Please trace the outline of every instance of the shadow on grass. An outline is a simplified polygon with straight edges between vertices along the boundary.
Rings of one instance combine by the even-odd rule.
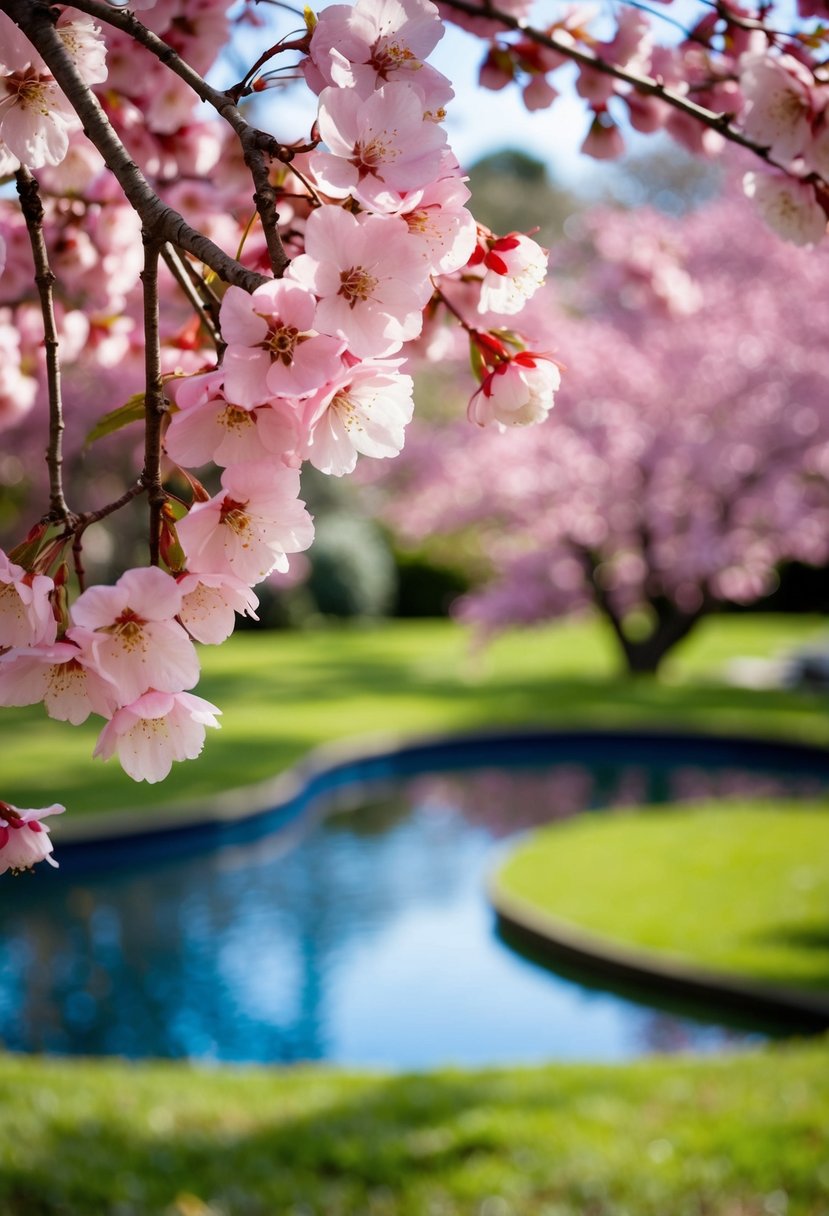
[[[348,1080],[323,1073],[237,1074],[212,1077],[170,1069],[168,1098],[141,1070],[121,1069],[108,1096],[111,1118],[88,1115],[96,1102],[62,1072],[63,1093],[48,1089],[49,1073],[32,1077],[31,1098],[41,1109],[35,1134],[6,1149],[0,1179],[0,1208],[5,1216],[163,1216],[412,1216],[502,1213],[610,1216],[634,1208],[642,1216],[670,1211],[759,1214],[771,1176],[799,1213],[819,1212],[820,1061],[816,1054],[811,1076],[800,1068],[796,1084],[780,1092],[780,1073],[763,1061],[733,1062],[731,1071],[718,1065],[645,1066],[621,1073],[598,1069],[538,1070]],[[677,1149],[676,1159],[657,1170],[649,1146],[670,1136]]]

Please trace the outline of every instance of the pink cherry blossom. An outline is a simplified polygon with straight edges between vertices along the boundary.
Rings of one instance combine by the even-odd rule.
[[[299,472],[264,461],[227,468],[222,475],[222,491],[207,502],[196,502],[177,526],[179,539],[187,556],[188,572],[230,574],[250,585],[259,582],[274,570],[285,571],[288,567],[287,554],[303,551],[312,544],[314,532],[311,518],[299,498]]]
[[[599,160],[607,160],[619,158],[624,152],[624,140],[618,127],[605,110],[595,113],[587,134],[581,146],[581,151],[585,154]]]
[[[21,567],[11,562],[5,553],[0,549],[0,648],[34,646],[53,643],[58,630],[49,595],[54,589],[53,579],[45,575],[28,573]]]
[[[418,191],[411,191],[402,202],[399,213],[406,222],[411,239],[419,250],[430,272],[436,274],[450,274],[466,265],[474,250],[477,237],[476,222],[464,205],[470,197],[470,192],[459,176],[450,176],[439,180]]]
[[[46,164],[57,165],[68,151],[70,130],[78,128],[78,119],[67,100],[51,77],[44,77],[36,68],[28,67],[21,71],[0,77],[0,138],[13,156],[23,164],[34,169]]]
[[[70,642],[57,642],[51,645],[12,650],[0,658],[0,706],[26,706],[42,701],[50,717],[77,725],[86,720],[91,712],[108,718],[118,704],[117,688],[95,669],[90,655]]]
[[[32,47],[5,14],[0,14],[0,139],[16,160],[31,168],[58,164],[67,153],[70,132],[81,128],[77,115]],[[100,29],[87,15],[63,12],[58,21],[56,30],[77,69],[89,84],[99,83],[106,79],[105,46],[100,36]]]
[[[299,420],[296,409],[289,403],[276,400],[256,408],[230,402],[223,393],[224,371],[220,370],[180,380],[171,391],[178,409],[171,419],[165,438],[167,454],[179,464],[188,467],[198,467],[210,461],[222,466],[289,454],[297,447]]]
[[[315,325],[316,301],[313,293],[295,281],[280,280],[266,283],[250,294],[235,286],[228,287],[223,299],[220,314],[222,333],[228,345],[223,362],[225,394],[229,400],[246,407],[256,407],[275,396],[306,396],[339,372],[344,342],[319,333]]]
[[[131,703],[118,710],[101,732],[92,756],[106,760],[116,753],[125,772],[136,781],[145,780],[149,783],[161,782],[169,773],[173,762],[197,758],[203,749],[207,727],[220,727],[215,717],[222,712],[213,704],[188,692],[171,693],[149,690]]]
[[[53,847],[48,835],[49,829],[40,821],[48,815],[62,813],[66,810],[60,803],[39,809],[19,809],[0,801],[0,875],[10,869],[14,875],[31,868],[40,861],[45,860],[55,868],[58,864],[51,855]]]
[[[342,374],[338,382],[329,386],[307,404],[310,418],[310,441],[306,454],[311,464],[322,472],[340,476],[353,471],[359,453],[376,458],[396,456],[403,447],[405,426],[411,420],[413,409],[413,380],[398,372],[399,361],[365,361]]]
[[[311,59],[323,83],[343,88],[354,88],[365,98],[384,83],[401,79],[415,85],[421,93],[426,108],[436,110],[445,106],[453,94],[450,82],[424,61],[443,35],[443,28],[436,7],[427,0],[358,0],[353,6],[341,5],[330,6],[321,13],[311,41]]]
[[[480,388],[471,398],[468,409],[468,419],[481,427],[493,423],[501,432],[512,426],[524,426],[543,422],[554,405],[554,393],[560,386],[561,378],[559,368],[549,355],[526,351],[499,363],[483,381]]]
[[[15,425],[30,411],[36,400],[38,385],[34,377],[24,372],[24,360],[28,363],[28,351],[24,351],[18,327],[11,323],[12,311],[0,308],[0,365],[3,369],[3,375],[0,379],[0,431]]]
[[[765,54],[743,56],[740,77],[740,86],[745,105],[741,118],[741,125],[746,134],[768,148],[776,160],[789,162],[804,150],[811,137],[811,104],[810,73],[790,55],[774,59]]]
[[[422,309],[433,293],[427,270],[408,237],[408,228],[400,217],[372,215],[355,216],[339,207],[322,207],[307,218],[305,241],[306,253],[293,260],[289,274],[320,297],[315,323],[323,332],[344,337],[351,352],[361,358],[387,356],[399,350],[403,342],[418,336],[422,326]]]
[[[805,246],[818,244],[826,233],[827,215],[816,199],[813,185],[804,181],[800,181],[786,174],[771,172],[751,172],[744,175],[743,184],[746,195],[753,199],[765,222],[782,238],[796,245]]]
[[[508,315],[517,314],[545,281],[547,268],[547,252],[528,236],[518,233],[511,233],[504,237],[480,241],[469,262],[470,266],[482,265],[485,273],[481,285],[478,313],[493,312]]]
[[[558,91],[549,81],[545,75],[539,73],[532,75],[522,91],[522,97],[527,110],[531,112],[547,108],[551,105],[559,95]]]
[[[236,613],[257,620],[258,598],[247,584],[227,574],[194,574],[186,573],[177,578],[182,594],[182,605],[178,617],[193,638],[204,644],[218,645],[225,641],[233,633]]]
[[[107,80],[106,47],[100,28],[89,15],[64,9],[60,16],[55,28],[67,52],[83,78],[89,84],[98,84]]]
[[[199,663],[193,644],[184,628],[174,619],[181,606],[182,593],[174,578],[154,566],[128,570],[113,586],[93,586],[83,592],[71,607],[72,627],[66,635],[90,654],[95,665],[117,688],[119,704],[129,703],[151,688],[166,692],[176,692],[194,686],[199,676]]]
[[[350,194],[371,211],[380,212],[396,210],[405,191],[421,187],[439,177],[447,136],[440,126],[424,118],[424,104],[420,92],[408,83],[391,83],[380,88],[365,100],[353,89],[326,88],[320,96],[318,121],[321,137],[329,150],[311,153],[309,164],[322,190],[333,198],[345,198]]]

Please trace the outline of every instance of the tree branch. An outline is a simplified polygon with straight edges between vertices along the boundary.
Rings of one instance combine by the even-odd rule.
[[[142,480],[138,480],[117,499],[103,507],[93,511],[86,512],[76,518],[65,534],[66,538],[74,534],[73,547],[73,561],[80,591],[85,589],[85,572],[82,559],[83,537],[86,529],[93,524],[100,521],[119,510],[141,494],[145,492],[145,487]]]
[[[190,276],[188,265],[181,258],[178,252],[168,242],[161,249],[161,256],[185,296],[197,315],[201,324],[209,336],[217,352],[217,358],[221,358],[225,346],[218,328],[216,316],[212,313],[209,306],[199,293],[199,289]]]
[[[129,9],[114,8],[97,0],[79,0],[73,7],[123,31],[147,49],[189,86],[202,101],[212,106],[231,127],[238,137],[245,162],[251,174],[255,189],[253,200],[260,217],[274,277],[281,277],[289,262],[279,235],[275,188],[271,185],[265,155],[287,164],[293,156],[292,149],[282,144],[269,134],[251,126],[243,116],[230,95],[212,87],[171,47],[139,21]]]
[[[54,522],[68,524],[72,518],[65,499],[62,481],[62,438],[65,427],[63,412],[59,347],[54,308],[53,291],[55,276],[50,267],[43,232],[43,220],[44,214],[37,181],[26,167],[22,167],[15,173],[17,190],[31,245],[35,269],[35,281],[38,290],[43,320],[49,407],[49,437],[46,456],[50,488],[50,502],[49,519]]]
[[[149,546],[151,565],[158,565],[160,556],[159,547],[162,508],[167,500],[161,481],[161,454],[163,421],[168,407],[162,379],[159,325],[158,266],[160,248],[152,234],[144,232],[145,259],[141,277],[143,288],[143,311],[145,342],[145,443],[144,466],[140,480],[147,492],[150,512]]]
[[[751,139],[734,126],[729,114],[713,112],[668,87],[659,79],[642,75],[601,59],[598,55],[573,45],[551,33],[546,33],[488,3],[475,3],[471,0],[439,0],[446,7],[476,17],[498,22],[507,30],[513,30],[529,40],[579,64],[628,84],[639,93],[657,98],[669,106],[720,134],[723,138],[748,150],[773,167],[787,171],[787,166],[776,161],[771,157],[769,148]]]
[[[48,5],[42,0],[0,0],[0,7],[19,27],[39,53],[83,124],[84,132],[100,153],[121,187],[126,197],[141,218],[143,229],[159,241],[168,241],[184,249],[209,267],[224,280],[251,292],[268,280],[227,255],[208,238],[188,225],[183,218],[156,195],[118,137],[97,99],[81,76],[53,26]]]

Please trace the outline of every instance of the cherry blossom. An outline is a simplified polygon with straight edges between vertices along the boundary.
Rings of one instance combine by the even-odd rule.
[[[53,850],[48,827],[40,821],[48,815],[62,813],[66,810],[62,805],[56,803],[42,809],[20,809],[0,801],[0,874],[10,871],[14,874],[31,869],[40,861],[45,860],[55,868],[58,864],[51,855]]]
[[[222,711],[210,702],[187,692],[174,693],[149,690],[131,703],[118,710],[101,732],[93,754],[95,758],[108,759],[116,753],[125,772],[136,781],[145,780],[149,783],[161,782],[169,773],[173,762],[197,758],[203,749],[207,727],[220,727],[216,717]]]
[[[406,222],[410,237],[420,251],[430,271],[435,274],[450,274],[464,267],[474,252],[477,239],[477,228],[473,216],[464,205],[470,197],[470,192],[459,177],[451,176],[437,180],[421,190],[409,192],[401,203],[399,214]]]
[[[345,342],[319,332],[315,326],[317,303],[313,293],[295,281],[268,282],[249,295],[239,287],[231,286],[223,298],[220,317],[224,337],[228,344],[223,363],[225,392],[229,400],[245,407],[261,405],[270,397],[285,395],[302,397],[314,391],[338,372]]]
[[[474,522],[482,504],[519,529],[516,553],[490,529],[490,558],[503,575],[463,609],[473,620],[537,619],[560,602],[585,602],[588,576],[617,615],[639,604],[692,617],[717,596],[748,600],[768,584],[769,571],[784,552],[823,560],[829,527],[822,492],[829,466],[823,419],[808,370],[823,365],[815,309],[780,312],[752,264],[752,288],[740,302],[748,327],[731,358],[722,357],[735,293],[712,287],[711,254],[692,272],[660,223],[646,215],[633,228],[606,216],[593,240],[595,266],[543,296],[547,253],[526,233],[493,234],[471,218],[466,183],[441,124],[453,87],[427,60],[443,34],[441,11],[427,0],[364,0],[334,6],[254,48],[236,87],[218,93],[204,77],[239,21],[260,32],[261,13],[220,0],[136,0],[137,17],[97,4],[100,23],[58,2],[39,27],[24,0],[6,0],[0,18],[0,178],[33,167],[0,202],[0,427],[6,430],[0,473],[22,520],[10,558],[0,553],[0,704],[43,702],[48,714],[78,724],[91,712],[109,718],[96,754],[120,753],[130,775],[158,781],[176,760],[197,754],[217,711],[189,693],[199,675],[194,640],[216,645],[258,607],[251,587],[311,545],[314,524],[298,494],[303,461],[334,477],[352,472],[360,455],[385,459],[400,453],[414,406],[410,359],[421,352],[443,361],[469,338],[478,381],[462,439],[430,450],[442,477],[411,510],[414,520]],[[825,234],[829,162],[824,6],[801,0],[809,25],[723,4],[680,16],[687,31],[658,43],[643,6],[567,7],[536,31],[524,0],[456,15],[448,0],[443,14],[485,38],[480,79],[489,88],[517,87],[530,110],[558,104],[567,64],[585,113],[584,153],[605,160],[621,153],[625,118],[640,132],[663,130],[699,155],[716,155],[731,142],[765,163],[745,184],[766,222],[795,244],[816,245]],[[317,93],[317,121],[249,105],[251,98],[294,75]],[[136,549],[119,522],[139,504],[146,509],[149,567],[123,571]],[[644,553],[633,523],[646,501],[688,520],[685,533],[656,522]],[[741,477],[763,489],[734,499],[732,527],[712,532],[723,496]],[[763,458],[762,438],[777,428],[780,449],[799,453],[796,468]],[[693,392],[740,419],[748,437],[715,425]],[[565,380],[549,434],[535,432],[560,389],[559,349],[574,369]],[[728,261],[747,239],[738,225],[712,259]],[[663,360],[675,378],[684,359],[687,372],[670,392],[658,381]],[[675,434],[687,442],[663,467],[656,458]],[[666,327],[693,314],[681,347]],[[79,457],[103,433],[104,461]],[[560,502],[544,512],[551,468]],[[86,585],[104,565],[112,585]],[[144,444],[135,444],[136,416],[144,412]],[[163,247],[156,291],[156,238]],[[778,398],[793,377],[787,410]]]
[[[259,582],[274,570],[285,571],[288,567],[287,554],[303,551],[311,545],[314,533],[312,520],[299,498],[299,474],[296,470],[275,466],[269,462],[255,462],[226,469],[222,475],[222,491],[208,501],[195,503],[178,525],[178,535],[185,552],[188,572],[230,574],[250,585]]]
[[[223,642],[233,633],[236,613],[256,620],[257,597],[246,583],[229,575],[204,573],[196,574],[185,573],[177,578],[182,594],[182,602],[178,617],[193,638],[202,643],[216,645]]]
[[[12,156],[22,163],[35,169],[47,164],[57,165],[66,154],[69,144],[69,132],[79,124],[72,108],[53,80],[31,66],[23,70],[0,77],[0,138]]]
[[[481,284],[478,311],[482,313],[493,312],[509,315],[519,312],[545,281],[547,269],[547,252],[528,236],[518,233],[511,233],[499,239],[485,235],[479,242],[469,261],[471,267],[483,265],[484,275]]]
[[[554,394],[560,386],[561,378],[559,368],[549,355],[526,351],[503,360],[487,375],[469,403],[468,418],[480,426],[493,424],[502,432],[510,426],[522,426],[543,422],[554,403]]]
[[[10,647],[33,646],[55,642],[57,625],[50,600],[50,595],[54,588],[54,581],[46,575],[29,573],[13,562],[0,549],[0,649]]]
[[[426,0],[358,0],[353,6],[334,5],[322,12],[311,39],[310,61],[325,84],[354,89],[365,99],[385,82],[402,80],[414,84],[422,94],[424,105],[428,110],[439,110],[447,104],[453,94],[450,82],[424,61],[444,34],[437,8]],[[306,77],[313,86],[313,73],[306,70]]]
[[[413,409],[413,382],[410,376],[398,373],[399,361],[365,361],[342,373],[339,381],[308,401],[310,439],[306,454],[311,464],[322,472],[340,476],[353,471],[359,453],[376,458],[396,456],[403,447],[405,426],[411,420]]]
[[[553,417],[544,427],[473,428],[452,422],[436,436],[410,427],[404,452],[391,466],[379,466],[372,485],[373,503],[386,482],[385,517],[403,540],[421,545],[437,536],[462,536],[478,573],[488,565],[490,573],[457,607],[459,617],[484,633],[589,609],[605,615],[630,668],[654,671],[668,650],[723,600],[750,603],[776,584],[778,565],[794,560],[821,567],[829,558],[829,413],[826,402],[829,350],[824,340],[826,252],[795,249],[774,240],[739,193],[672,221],[650,211],[598,212],[582,233],[585,253],[570,282],[537,302],[546,316],[550,346],[566,365]],[[698,299],[692,319],[674,310],[646,283],[647,259],[637,248],[645,236],[691,280]],[[488,410],[506,373],[491,378],[492,399],[479,392],[469,413]],[[634,262],[635,292],[621,275],[625,248]],[[636,610],[645,632],[627,634],[624,622]],[[599,250],[614,252],[611,265],[588,237],[594,230]]]
[[[353,354],[361,358],[389,356],[399,350],[403,342],[419,336],[422,325],[422,311],[433,290],[427,271],[408,237],[408,228],[401,218],[393,216],[353,215],[340,208],[327,206],[309,215],[305,236],[306,253],[293,260],[289,274],[320,297],[315,324],[326,333],[343,336]]]
[[[227,399],[223,391],[224,371],[218,371],[184,379],[172,390],[178,410],[171,420],[164,439],[168,455],[180,465],[198,467],[212,461],[222,466],[291,453],[297,445],[299,420],[297,412],[291,402],[276,399],[257,408],[238,404]]]
[[[74,110],[45,68],[43,62],[5,14],[0,13],[0,139],[10,154],[23,164],[33,168],[58,164],[68,151],[70,131],[79,129],[80,123]],[[57,25],[57,32],[80,73],[89,84],[99,83],[106,79],[105,47],[100,35],[100,28],[86,15],[76,14],[70,18],[63,11]]]
[[[199,663],[193,644],[183,627],[174,618],[181,608],[182,592],[174,578],[154,566],[128,570],[113,586],[91,586],[76,599],[71,609],[72,626],[66,635],[89,654],[95,666],[117,687],[119,704],[130,703],[150,688],[165,692],[177,692],[195,685],[199,675]]]
[[[799,181],[785,174],[770,172],[751,172],[744,176],[744,190],[748,197],[752,198],[767,224],[784,239],[796,245],[807,246],[819,243],[826,231],[827,221],[826,213],[816,199],[813,186],[805,181]]]
[[[0,658],[0,706],[26,706],[42,701],[50,717],[77,725],[86,720],[91,712],[108,718],[119,703],[116,686],[97,671],[90,656],[73,643],[62,641],[51,645],[11,650]]]
[[[447,137],[441,126],[424,118],[424,103],[420,92],[410,84],[394,82],[383,86],[365,100],[354,89],[326,88],[320,95],[318,122],[321,136],[329,151],[312,153],[309,159],[310,166],[322,190],[333,198],[345,198],[350,194],[371,211],[386,212],[397,209],[403,193],[418,188],[439,177]]]
[[[809,73],[798,61],[787,55],[775,60],[762,53],[743,57],[740,79],[740,87],[745,103],[741,118],[742,127],[747,134],[769,148],[771,154],[777,161],[789,162],[804,150],[811,137],[811,115],[812,103]]]

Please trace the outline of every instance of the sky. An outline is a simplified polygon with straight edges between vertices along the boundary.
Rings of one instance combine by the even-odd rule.
[[[557,73],[556,84],[564,93],[550,109],[531,113],[526,110],[517,87],[509,87],[497,92],[481,89],[477,83],[479,67],[487,44],[448,22],[445,35],[429,61],[452,80],[456,95],[449,108],[446,124],[449,140],[461,165],[467,166],[491,152],[506,148],[519,148],[545,163],[554,181],[573,186],[592,172],[593,165],[578,151],[590,122],[584,105],[565,84],[568,74],[572,80],[574,72],[566,66]],[[286,142],[306,137],[316,112],[316,99],[301,83],[270,93],[268,124],[278,138]],[[253,61],[267,43],[266,32],[245,33],[239,43],[239,53],[247,64]],[[239,61],[232,65],[226,61],[211,72],[211,82],[225,88],[239,78]],[[287,28],[281,14],[280,33]]]

